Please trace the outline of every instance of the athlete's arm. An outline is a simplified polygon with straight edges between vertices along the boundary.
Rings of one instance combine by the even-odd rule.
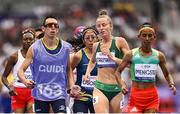
[[[176,89],[173,79],[168,70],[167,67],[165,55],[161,52],[159,52],[159,54],[160,64],[159,62],[160,68],[161,68],[165,78],[168,83],[170,88],[173,92],[174,96],[175,95],[177,91],[176,90]]]
[[[130,50],[129,46],[127,42],[124,38],[122,38],[120,39],[121,47],[122,52],[123,50],[124,56],[127,52],[128,54],[129,49]]]
[[[115,74],[116,80],[117,80],[120,85],[122,83],[118,80],[120,80],[119,77],[121,77],[121,73],[124,69],[130,62],[132,55],[132,51],[130,51],[127,53],[126,54],[123,58],[121,64],[119,64],[117,70],[116,68]]]
[[[74,70],[80,62],[82,55],[81,50],[78,51],[78,52],[72,55],[71,60],[71,66],[72,70]]]
[[[71,88],[74,84],[74,79],[72,74],[73,74],[70,62],[70,58],[69,56],[67,67],[67,73],[68,79],[67,77],[68,81],[68,89],[72,89]]]
[[[128,51],[123,58],[121,63],[119,64],[117,69],[116,70],[116,74],[120,75],[118,74],[120,73],[121,75],[121,73],[124,69],[130,62],[132,57],[132,51]]]
[[[18,56],[18,52],[16,52],[10,56],[7,60],[7,65],[6,63],[5,69],[2,76],[2,81],[5,86],[9,89],[9,94],[12,95],[16,95],[16,93],[14,89],[13,85],[8,82],[7,78],[12,70],[17,61]]]
[[[27,87],[32,88],[34,83],[32,80],[28,80],[25,78],[25,74],[24,74],[29,65],[31,64],[33,56],[32,48],[31,46],[28,50],[27,55],[26,53],[26,57],[18,72],[18,76],[19,78]]]
[[[68,81],[68,85],[67,90],[70,90],[70,96],[75,97],[73,96],[78,96],[81,90],[80,86],[76,85],[75,86],[74,80],[73,73],[70,60],[70,55],[69,57],[67,67],[67,73],[68,79],[67,77]]]
[[[128,51],[123,58],[121,64],[119,64],[119,65],[115,72],[115,77],[118,83],[118,84],[122,89],[122,93],[125,94],[129,91],[128,90],[127,86],[124,81],[123,79],[122,81],[121,74],[121,73],[124,69],[130,62],[132,57],[132,51]]]
[[[96,50],[98,45],[98,41],[97,43],[93,44],[93,50],[92,51],[93,55],[91,59],[89,61],[86,71],[85,76],[83,78],[84,81],[87,81],[89,76],[90,76],[90,72],[92,71],[95,66],[96,62],[95,58],[96,54]]]

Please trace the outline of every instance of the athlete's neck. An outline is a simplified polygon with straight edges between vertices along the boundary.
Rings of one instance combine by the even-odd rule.
[[[92,53],[92,49],[85,47],[84,50],[86,53]]]
[[[112,35],[102,38],[102,43],[107,43],[111,41],[113,36]]]
[[[85,47],[84,49],[83,49],[86,55],[89,59],[92,58],[92,50],[89,49]]]
[[[53,47],[58,45],[58,41],[59,41],[57,37],[51,38],[45,37],[42,39],[45,45],[49,47]]]
[[[151,55],[152,52],[152,48],[150,47],[140,47],[140,50],[143,55]]]
[[[20,50],[23,57],[25,58],[26,56],[26,54],[28,50],[24,48],[23,48]]]

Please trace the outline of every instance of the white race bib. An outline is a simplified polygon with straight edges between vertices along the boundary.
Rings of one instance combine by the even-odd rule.
[[[50,84],[40,84],[37,86],[39,91],[39,94],[45,96],[45,97],[53,99],[58,97],[63,93],[61,88],[58,84],[54,83]]]
[[[145,80],[154,80],[157,73],[157,64],[135,64],[135,72],[134,70],[135,74],[135,78]]]
[[[114,64],[112,65],[116,64],[113,60],[109,59],[109,57],[101,52],[97,52],[96,55],[97,60],[96,60],[99,66],[100,65],[109,64],[109,65]],[[112,55],[115,56],[115,52],[111,52]]]
[[[88,82],[82,81],[81,86],[84,87],[88,87],[93,88],[95,84],[96,78],[96,76],[89,76],[89,80],[91,81]],[[84,76],[84,75],[83,74],[83,76]]]

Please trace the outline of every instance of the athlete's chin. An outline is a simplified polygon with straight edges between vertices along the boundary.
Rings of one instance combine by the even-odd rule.
[[[50,33],[49,37],[53,38],[57,36],[55,34],[51,34]]]
[[[151,45],[151,42],[144,42],[145,45],[148,46],[146,45]]]

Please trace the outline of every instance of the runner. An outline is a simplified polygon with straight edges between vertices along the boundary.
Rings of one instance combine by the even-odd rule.
[[[23,62],[26,56],[26,54],[28,50],[31,45],[35,40],[35,33],[33,29],[32,28],[28,28],[22,32],[22,48],[20,49],[9,57],[7,61],[7,66],[6,64],[5,70],[2,76],[2,81],[7,88],[9,89],[9,93],[11,96],[11,103],[12,111],[15,113],[33,113],[33,109],[32,106],[34,102],[34,100],[32,96],[31,95],[31,89],[26,87],[19,79],[17,75],[18,70]],[[32,79],[32,74],[29,66],[25,72],[26,78],[27,79]],[[14,80],[13,83],[14,84],[9,83],[8,79],[7,79],[10,75],[10,74],[12,70]]]
[[[118,86],[118,82],[116,80],[115,75],[115,71],[123,56],[129,49],[129,47],[125,39],[121,37],[116,37],[112,35],[113,28],[113,24],[111,18],[107,15],[107,11],[105,10],[101,10],[98,17],[96,21],[96,27],[99,33],[100,41],[100,42],[94,44],[93,49],[93,56],[89,63],[84,80],[88,82],[90,74],[90,73],[97,62],[98,71],[96,79],[95,86],[93,93],[93,103],[95,111],[95,113],[119,113],[123,107],[123,96],[122,89],[126,87],[125,82],[121,81],[122,86]]]
[[[79,36],[77,34],[76,36],[80,37],[76,39],[81,39],[83,43],[83,48],[81,48],[78,52],[73,55],[72,60],[71,66],[73,70],[76,68],[76,74],[77,72],[76,78],[77,76],[75,84],[81,86],[81,91],[80,98],[75,98],[73,108],[73,112],[76,113],[88,113],[88,111],[91,113],[95,113],[94,110],[92,100],[92,94],[97,73],[97,67],[95,66],[91,73],[91,79],[92,79],[89,84],[83,83],[82,78],[85,75],[89,60],[92,58],[92,53],[93,43],[97,41],[98,38],[97,37],[98,32],[92,27],[86,27],[88,28],[84,28],[82,31],[78,31],[81,33],[77,33],[77,32],[75,33],[80,35]],[[74,30],[76,30],[81,27],[78,27]]]
[[[42,29],[44,33],[44,37],[36,41],[29,49],[25,60],[20,69],[18,73],[18,75],[22,82],[28,87],[34,87],[32,91],[32,94],[35,100],[35,112],[38,113],[49,113],[49,108],[51,104],[52,108],[52,109],[54,113],[66,113],[66,107],[67,89],[71,89],[74,93],[80,91],[80,88],[74,86],[74,82],[72,74],[72,70],[70,64],[70,57],[71,45],[68,43],[62,40],[57,37],[59,30],[59,26],[58,21],[55,17],[49,16],[50,17],[46,17],[43,23]],[[31,67],[33,76],[33,80],[29,80],[25,79],[24,71],[25,71],[31,63]],[[74,90],[77,89],[77,91]]]
[[[158,66],[159,65],[162,70],[166,80],[167,80],[168,84],[174,95],[176,94],[176,88],[173,80],[171,75],[169,73],[166,63],[166,59],[163,53],[159,51],[152,48],[152,44],[156,39],[155,31],[153,27],[148,23],[144,23],[140,28],[138,37],[141,42],[141,46],[138,48],[133,49],[126,54],[122,62],[117,69],[116,73],[116,77],[119,78],[119,72],[121,73],[125,67],[129,64],[130,64],[130,73],[132,81],[132,83],[129,100],[128,106],[125,112],[146,113],[154,113],[158,112],[159,106],[159,99],[157,89],[155,84]]]

